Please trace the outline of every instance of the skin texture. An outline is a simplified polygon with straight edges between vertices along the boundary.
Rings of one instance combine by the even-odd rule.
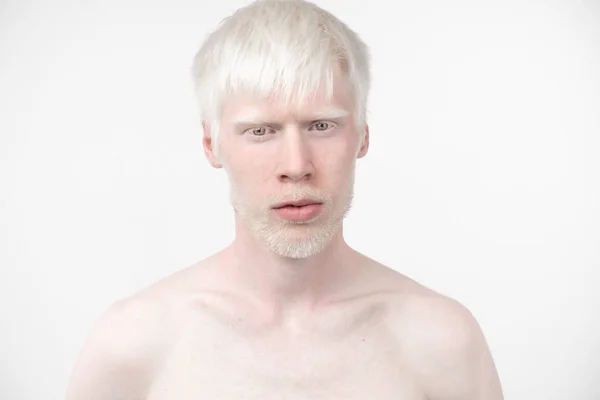
[[[232,97],[223,109],[222,130],[218,136],[219,158],[215,157],[209,124],[205,124],[204,151],[212,166],[225,169],[231,184],[231,195],[236,214],[236,238],[230,246],[118,303],[108,309],[89,337],[72,374],[67,400],[262,399],[499,400],[503,398],[495,366],[477,321],[464,306],[355,251],[343,239],[343,218],[351,204],[356,159],[366,156],[369,144],[368,126],[357,127],[353,119],[353,105],[343,75],[336,70],[333,96],[329,101],[320,95],[304,104],[286,106],[276,101],[261,101],[241,95]],[[319,216],[308,224],[291,224],[277,216],[270,207],[280,202],[307,197],[324,202]],[[336,119],[322,119],[323,110],[338,110]],[[239,123],[251,117],[261,122]],[[339,118],[339,110],[348,114]]]

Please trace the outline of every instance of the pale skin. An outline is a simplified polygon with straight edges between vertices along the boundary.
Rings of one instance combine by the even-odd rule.
[[[110,307],[90,335],[73,372],[67,393],[67,400],[332,399],[417,400],[499,400],[503,398],[498,375],[478,322],[464,306],[355,251],[344,240],[342,223],[334,223],[344,213],[351,190],[355,161],[367,154],[369,143],[368,127],[360,128],[353,122],[353,105],[343,76],[336,71],[333,97],[328,101],[321,96],[307,104],[294,106],[236,96],[227,102],[223,110],[218,159],[208,128],[205,124],[204,150],[209,161],[216,168],[224,167],[248,220],[236,213],[235,240],[229,247]],[[282,257],[264,244],[251,228],[261,217],[266,212],[268,224],[277,225],[291,243],[330,230],[334,233],[319,252],[303,258]],[[297,187],[305,188],[304,192],[327,199],[318,218],[309,224],[291,225],[273,215],[270,202],[285,200]]]

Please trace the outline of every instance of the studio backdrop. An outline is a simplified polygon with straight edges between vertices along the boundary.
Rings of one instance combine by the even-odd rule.
[[[354,205],[345,223],[347,241],[360,251],[431,288],[465,303],[480,323],[495,360],[507,400],[600,400],[600,56],[600,2],[592,1],[459,0],[455,1],[321,0],[317,3],[349,24],[371,48],[373,81],[368,114],[371,142],[369,154],[358,161]],[[95,321],[110,304],[221,249],[233,239],[233,221],[225,172],[210,167],[202,151],[202,134],[190,77],[191,60],[206,35],[225,17],[248,1],[164,0],[0,0],[0,398],[8,400],[62,399],[74,361]]]

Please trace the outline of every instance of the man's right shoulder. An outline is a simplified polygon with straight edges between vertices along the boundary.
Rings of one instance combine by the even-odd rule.
[[[165,354],[169,341],[171,325],[168,321],[172,317],[169,312],[167,303],[153,292],[144,291],[128,298],[115,302],[101,316],[88,336],[72,373],[67,393],[67,400],[121,398],[134,399],[143,398],[155,372]]]
[[[110,353],[115,356],[126,360],[131,357],[133,362],[140,355],[166,338],[164,335],[169,324],[165,323],[170,316],[168,303],[165,299],[150,293],[142,292],[114,303],[103,313],[90,336],[90,340],[97,342],[96,344],[104,346],[107,350],[111,349]]]
[[[176,341],[180,324],[187,320],[191,312],[198,312],[201,308],[195,307],[197,295],[205,286],[209,286],[205,271],[207,266],[213,263],[213,256],[166,277],[137,293],[114,303],[103,313],[88,336],[72,372],[67,393],[67,400],[143,399],[158,369],[163,363],[172,345]]]

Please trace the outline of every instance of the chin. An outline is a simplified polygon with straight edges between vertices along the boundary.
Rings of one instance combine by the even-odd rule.
[[[263,229],[253,230],[258,240],[262,243],[273,253],[279,256],[287,258],[300,259],[307,258],[320,253],[331,243],[340,225],[329,222],[330,223],[321,223],[315,222],[307,224],[290,224],[288,223],[268,226]]]
[[[304,259],[318,254],[324,250],[331,241],[330,238],[309,236],[310,237],[292,239],[275,236],[267,238],[263,238],[263,242],[271,252],[281,257],[296,259]]]
[[[248,229],[258,242],[262,243],[270,252],[281,257],[295,259],[304,259],[319,254],[329,246],[340,229],[343,221],[350,207],[351,201],[347,201],[346,207],[340,210],[332,210],[330,206],[325,208],[315,219],[309,222],[298,223],[290,222],[274,216],[267,210],[257,211],[238,203],[236,209]]]

